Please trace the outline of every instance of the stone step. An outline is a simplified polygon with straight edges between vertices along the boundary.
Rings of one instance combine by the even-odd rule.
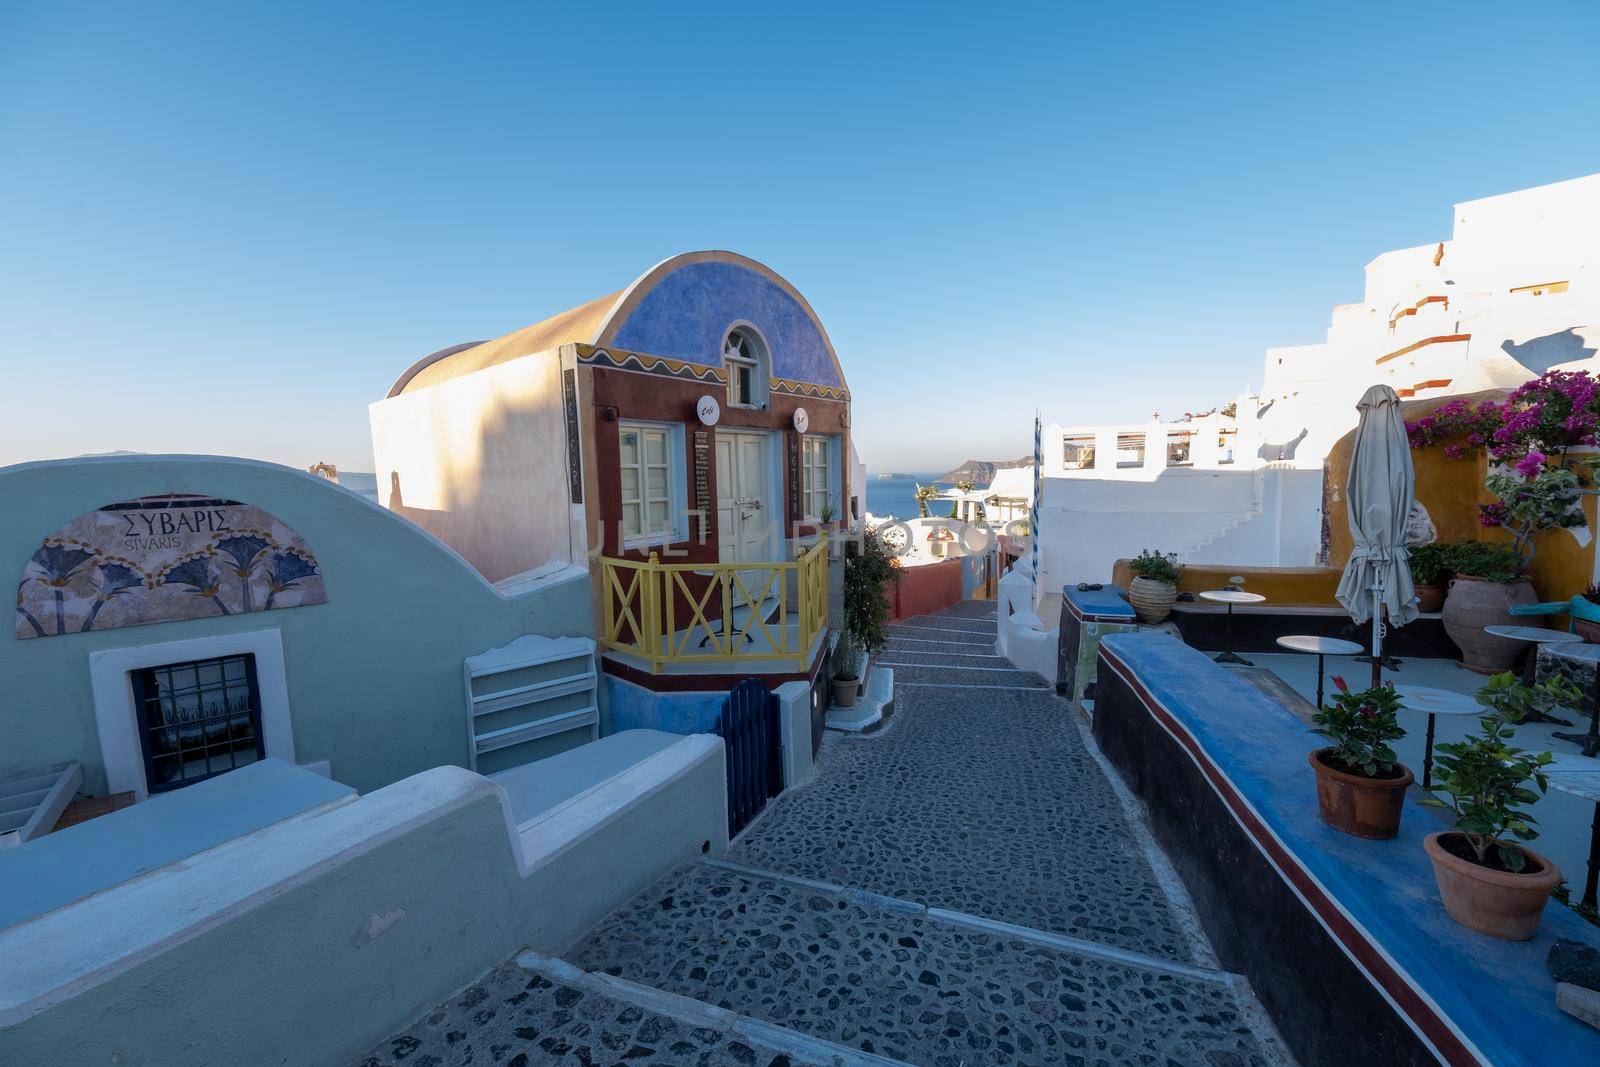
[[[996,642],[992,639],[980,639],[975,641],[961,635],[933,634],[926,636],[890,633],[887,643],[887,649],[894,650],[901,648],[953,653],[994,654]]]
[[[912,666],[964,666],[980,668],[994,668],[1011,669],[1008,660],[993,653],[971,653],[956,648],[946,652],[896,647],[896,643],[891,643],[885,650],[879,653],[876,663],[889,666],[905,667]]]
[[[412,1067],[416,1065],[656,1063],[782,1067],[789,1064],[848,1067],[892,1067],[894,1062],[722,1010],[601,975],[590,975],[561,961],[524,953],[514,962],[500,966],[359,1061],[360,1067]]]
[[[760,872],[719,861],[701,861],[680,868],[616,912],[567,955],[577,965],[879,1056],[924,1064],[1197,1063],[1276,1063],[1276,1046],[1245,983],[1229,974],[820,883]]]
[[[1045,689],[1047,684],[1036,674],[1006,666],[998,667],[991,665],[980,667],[971,667],[956,665],[899,665],[894,667],[898,683],[903,686],[926,684],[956,686],[1000,686]]]
[[[927,631],[929,634],[954,633],[959,637],[969,635],[974,639],[982,637],[995,638],[997,626],[991,621],[960,619],[948,619],[937,617],[919,617],[914,619],[891,624],[889,628],[890,635],[911,633]]]

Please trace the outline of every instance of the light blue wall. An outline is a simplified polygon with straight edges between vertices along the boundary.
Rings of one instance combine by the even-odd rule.
[[[642,729],[655,730],[675,734],[713,733],[718,715],[728,692],[659,692],[647,689],[611,675],[605,675],[604,685],[610,696],[610,728],[617,731]],[[738,679],[730,675],[730,688]]]
[[[613,338],[616,347],[711,366],[721,366],[724,334],[732,323],[741,319],[755,325],[769,344],[775,377],[831,386],[843,386],[823,334],[807,311],[785,289],[755,271],[738,264],[712,261],[686,264],[662,278],[617,329]]]
[[[590,582],[583,576],[512,598],[502,597],[458,556],[411,524],[347,490],[289,467],[216,457],[104,457],[0,468],[0,584],[16,582],[40,541],[66,522],[103,505],[146,495],[188,492],[228,498],[267,509],[302,535],[323,568],[326,604],[18,641],[8,619],[0,639],[0,778],[19,776],[72,759],[84,763],[86,794],[104,793],[105,778],[92,702],[88,658],[94,651],[270,628],[281,631],[298,762],[328,759],[335,779],[365,791],[440,764],[466,765],[467,754],[462,659],[525,634],[593,636]]]

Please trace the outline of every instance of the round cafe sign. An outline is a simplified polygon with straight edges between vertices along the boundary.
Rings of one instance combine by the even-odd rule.
[[[720,407],[717,400],[712,395],[703,395],[697,402],[696,408],[699,421],[705,426],[714,426],[718,423],[720,416]]]
[[[807,433],[809,426],[809,415],[805,408],[800,407],[795,409],[793,416],[793,424],[796,431],[802,434]]]

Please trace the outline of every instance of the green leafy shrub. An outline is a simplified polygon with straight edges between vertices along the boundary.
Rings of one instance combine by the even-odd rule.
[[[1437,586],[1446,583],[1451,575],[1447,561],[1449,548],[1448,544],[1435,542],[1416,546],[1409,550],[1409,564],[1413,582],[1418,585],[1429,586]]]
[[[1472,541],[1461,541],[1446,546],[1445,564],[1455,577],[1477,578],[1504,583],[1514,582],[1521,574],[1523,561],[1516,551],[1507,544]]]
[[[845,629],[856,637],[867,651],[875,653],[885,646],[887,639],[887,627],[890,610],[889,589],[899,581],[901,572],[893,551],[876,531],[864,531],[860,537],[846,541],[843,584]]]
[[[1144,548],[1130,563],[1130,569],[1135,576],[1141,577],[1176,585],[1180,578],[1182,569],[1176,552],[1164,553]]]
[[[1337,770],[1368,778],[1395,778],[1396,754],[1388,743],[1405,735],[1406,731],[1399,726],[1397,716],[1402,704],[1392,685],[1387,684],[1352,693],[1342,677],[1335,676],[1332,702],[1317,712],[1313,719],[1314,731],[1332,741],[1331,749],[1322,760]]]
[[[1553,676],[1531,687],[1523,684],[1513,672],[1504,672],[1490,677],[1487,682],[1475,695],[1476,700],[1512,723],[1521,723],[1534,714],[1550,715],[1561,710],[1579,710],[1583,700],[1583,693],[1577,685],[1565,678]]]
[[[1501,716],[1492,714],[1480,718],[1480,731],[1458,742],[1436,744],[1430,803],[1451,809],[1456,815],[1456,828],[1466,840],[1480,866],[1521,873],[1527,862],[1525,852],[1509,838],[1525,841],[1538,837],[1534,817],[1520,809],[1537,801],[1548,788],[1548,781],[1541,768],[1553,761],[1550,752],[1532,754],[1509,744],[1514,732]]]

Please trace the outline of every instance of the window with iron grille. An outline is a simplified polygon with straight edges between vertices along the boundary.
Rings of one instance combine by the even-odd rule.
[[[153,794],[180,788],[265,758],[261,726],[259,693],[253,655],[245,654],[145,668],[131,673],[148,790]]]

